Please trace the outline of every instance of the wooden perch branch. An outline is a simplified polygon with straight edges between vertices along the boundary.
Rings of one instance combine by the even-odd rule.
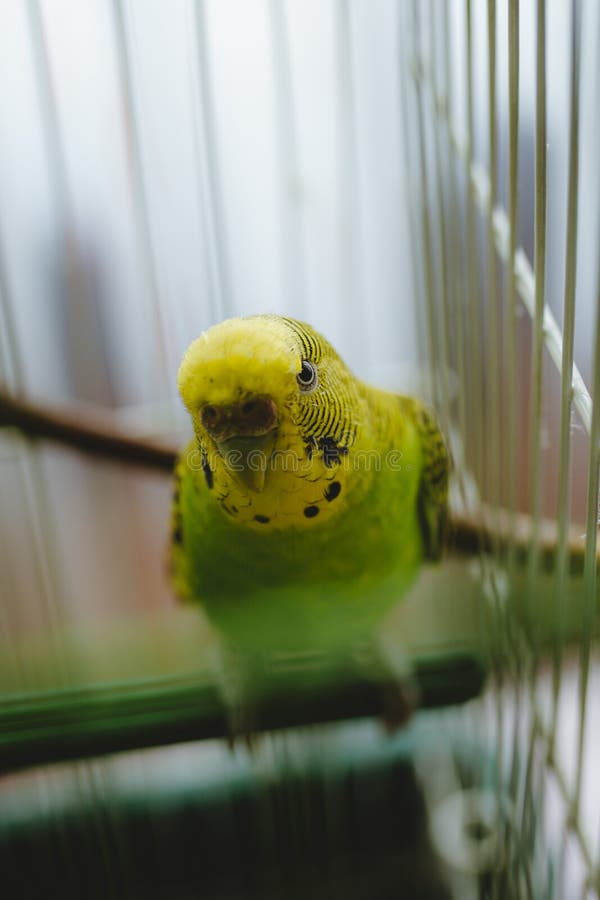
[[[529,515],[522,513],[511,514],[505,509],[495,510],[488,508],[483,510],[488,521],[492,523],[485,526],[477,525],[471,518],[453,515],[451,523],[450,552],[462,556],[475,556],[479,553],[489,553],[498,552],[503,557],[512,546],[516,565],[522,568],[527,564],[530,552],[532,535],[532,521]],[[540,521],[539,534],[539,545],[540,549],[539,564],[541,572],[552,573],[556,565],[558,538],[558,526],[556,521],[544,519]],[[585,539],[578,534],[578,529],[571,527],[568,539],[569,571],[571,575],[578,576],[583,574],[585,552]],[[600,549],[597,557],[600,562]]]
[[[122,463],[161,469],[172,472],[178,449],[151,439],[135,437],[120,429],[115,422],[96,414],[92,415],[84,409],[70,410],[59,410],[36,404],[10,395],[0,387],[0,426],[16,427],[29,437],[56,441],[88,454]]]
[[[93,456],[126,464],[159,469],[171,474],[177,455],[177,448],[152,439],[135,437],[121,428],[109,417],[101,417],[84,409],[59,410],[14,397],[0,386],[0,426],[16,427],[29,437],[56,441]],[[454,516],[452,522],[450,549],[453,554],[475,556],[480,552],[496,550],[502,554],[512,545],[517,563],[523,565],[529,553],[532,529],[530,517],[523,514],[512,516],[505,510],[488,510],[485,519],[493,524],[485,527],[469,518]],[[540,563],[543,570],[551,572],[555,563],[557,540],[557,524],[546,520],[540,524]],[[573,532],[570,538],[570,572],[579,575],[583,570],[584,552],[584,540]]]

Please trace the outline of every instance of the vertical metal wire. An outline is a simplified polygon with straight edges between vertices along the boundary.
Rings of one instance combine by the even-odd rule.
[[[39,0],[27,0],[27,14],[35,73],[36,89],[39,99],[39,108],[46,148],[49,172],[49,181],[62,232],[61,237],[67,244],[72,226],[72,206],[68,182],[65,151],[59,121],[56,99],[41,16]]]
[[[487,440],[485,444],[485,475],[486,501],[495,510],[490,518],[494,563],[485,563],[488,583],[493,596],[496,643],[495,675],[497,682],[497,762],[499,775],[497,785],[497,814],[500,822],[505,804],[504,788],[506,745],[505,736],[507,725],[504,708],[505,668],[507,663],[506,642],[506,615],[501,601],[497,566],[498,548],[495,536],[501,497],[500,484],[501,461],[500,442],[500,360],[501,314],[493,214],[497,204],[498,193],[497,136],[497,79],[496,46],[497,21],[496,0],[487,0],[487,40],[488,62],[487,103],[487,124],[489,175],[489,207],[487,217],[486,293],[487,309],[487,365],[486,418]]]
[[[416,56],[414,77],[415,101],[417,112],[417,129],[419,145],[419,174],[421,210],[421,233],[424,268],[425,298],[429,361],[432,368],[437,358],[437,350],[435,318],[434,269],[429,205],[428,180],[428,166],[424,118],[424,102],[421,75],[422,61],[422,45],[418,2],[413,0],[412,13],[412,37],[411,44],[415,49]],[[433,377],[432,386],[433,402],[436,408],[440,408],[439,380]]]
[[[517,305],[515,260],[518,238],[519,116],[519,84],[520,64],[519,41],[520,37],[519,0],[509,0],[507,9],[508,23],[509,126],[508,131],[508,193],[509,239],[507,289],[505,312],[505,343],[506,419],[505,426],[506,442],[503,454],[506,463],[507,501],[509,516],[507,567],[511,595],[514,590],[515,564],[513,539],[517,501],[517,442],[516,438],[517,400],[516,388],[518,375],[516,345],[517,323]],[[513,680],[514,719],[517,726],[520,721],[523,705],[523,687],[520,675],[522,640],[510,617],[506,627],[510,630],[509,644],[513,649],[511,656],[516,671]],[[511,797],[516,797],[522,767],[519,729],[515,727],[513,732],[511,766],[509,781]]]
[[[125,130],[131,162],[131,170],[134,212],[137,234],[140,245],[142,260],[148,291],[148,296],[154,324],[154,332],[160,368],[162,372],[162,383],[159,387],[170,396],[170,379],[174,366],[167,339],[167,323],[159,288],[156,261],[153,244],[150,212],[143,167],[142,142],[134,95],[132,69],[129,51],[123,7],[123,0],[112,0],[112,11],[115,45],[125,122]]]
[[[598,538],[597,529],[600,525],[599,500],[596,492],[596,519],[594,524],[593,533],[586,533],[586,562],[585,571],[588,578],[584,581],[585,595],[585,604],[583,620],[583,628],[587,634],[586,641],[591,640],[590,620],[598,621],[597,593],[598,589],[597,580]],[[596,329],[594,362],[596,367],[594,374],[594,385],[595,407],[600,399],[600,376],[597,370],[600,369],[600,261],[597,261],[596,286]],[[593,884],[597,897],[600,897],[600,833],[596,831],[590,853],[593,865],[590,869],[590,880]],[[595,128],[596,137],[600,132],[600,60],[596,57],[595,74],[595,107],[596,111]],[[596,20],[596,48],[600,41],[600,13]],[[598,448],[599,443],[598,436],[593,444],[590,433],[590,463],[592,462],[591,451],[593,447]],[[585,652],[589,666],[591,646]],[[598,480],[598,460],[596,459],[595,473]],[[596,828],[600,830],[600,822],[596,821]],[[581,25],[579,29],[580,39],[583,32]],[[600,206],[600,195],[596,201]],[[588,679],[586,675],[586,695]],[[598,483],[594,486],[598,489]]]
[[[475,33],[472,0],[466,0],[468,142],[465,155],[465,181],[467,189],[468,307],[469,320],[468,341],[472,363],[470,402],[470,415],[475,417],[476,426],[477,466],[480,486],[488,489],[487,501],[495,499],[495,485],[490,481],[499,476],[490,455],[490,443],[499,440],[499,348],[498,344],[500,312],[496,284],[497,272],[493,226],[494,205],[497,192],[496,181],[496,66],[495,62],[496,22],[495,3],[489,2],[487,9],[487,36],[490,55],[488,62],[488,113],[487,122],[490,162],[490,189],[486,212],[488,265],[486,301],[489,310],[487,323],[490,346],[485,367],[482,349],[484,328],[483,307],[478,289],[477,248],[475,222],[476,212],[474,142],[476,125],[474,105],[474,47]],[[504,786],[507,724],[504,707],[505,699],[504,689],[506,657],[506,619],[496,565],[485,555],[480,555],[482,580],[489,594],[487,629],[496,636],[491,646],[491,665],[493,674],[495,743],[495,770],[496,810],[499,827],[503,826],[506,803]],[[497,896],[498,882],[494,886],[492,896]]]
[[[519,77],[520,71],[519,36],[519,0],[508,0],[509,107],[509,128],[508,132],[509,150],[508,170],[509,250],[505,327],[506,417],[506,439],[503,453],[506,459],[507,503],[509,514],[509,535],[514,534],[515,515],[517,503],[517,444],[516,435],[517,401],[516,391],[518,374],[516,344],[517,322],[517,303],[515,265],[515,258],[518,239],[519,123]],[[514,542],[509,538],[508,562],[509,578],[514,574]]]
[[[441,402],[440,419],[448,435],[450,427],[450,401],[448,351],[448,331],[449,305],[448,288],[450,279],[448,245],[446,229],[447,216],[445,212],[445,194],[443,174],[443,128],[437,127],[434,134],[434,172],[432,206],[433,214],[437,227],[437,241],[439,257],[439,275],[438,279],[440,303],[437,312],[439,343],[439,375]],[[442,87],[443,79],[436,63],[439,58],[438,34],[435,25],[437,18],[432,7],[432,1],[429,6],[430,34],[430,54],[426,64],[431,66],[432,86],[432,103],[442,121],[445,117],[448,103],[447,92],[448,86]]]
[[[540,547],[539,535],[541,511],[541,448],[542,413],[542,382],[543,370],[546,249],[547,167],[546,80],[546,15],[545,0],[537,0],[536,92],[535,191],[534,249],[535,281],[535,310],[533,326],[533,339],[531,373],[531,444],[530,461],[532,530],[528,570],[528,590],[531,614],[535,588],[535,580],[539,569]]]
[[[555,627],[553,671],[553,705],[551,735],[551,749],[555,745],[562,660],[562,634],[564,626],[568,567],[568,527],[570,519],[570,474],[571,452],[572,387],[574,350],[575,294],[577,262],[577,229],[579,182],[579,82],[580,60],[580,24],[575,4],[571,14],[570,41],[571,58],[570,73],[570,97],[568,187],[567,216],[565,228],[566,261],[563,300],[563,328],[560,421],[560,443],[557,516],[558,520],[558,538],[556,560],[554,594]]]
[[[196,154],[200,170],[204,175],[200,189],[200,207],[206,211],[204,217],[207,224],[207,241],[210,251],[213,313],[218,320],[233,313],[233,294],[229,265],[227,235],[218,148],[212,79],[208,46],[205,4],[204,0],[192,0],[193,6],[195,51],[200,107],[194,117]]]
[[[424,286],[421,282],[422,267],[419,263],[421,248],[418,241],[418,236],[420,228],[418,212],[416,206],[415,178],[414,173],[418,166],[413,160],[412,149],[415,143],[411,139],[413,132],[410,109],[409,85],[414,82],[414,77],[416,64],[411,26],[412,18],[412,10],[405,5],[397,5],[398,72],[400,95],[402,140],[405,167],[404,172],[408,209],[410,260],[412,271],[412,281],[417,309],[418,336],[420,345],[420,359],[428,358],[428,340],[427,315],[423,316],[423,305],[420,301],[424,294]]]
[[[472,0],[465,0],[466,35],[467,41],[467,125],[468,133],[467,150],[464,161],[467,196],[466,214],[467,218],[467,252],[469,328],[467,332],[467,341],[470,348],[471,368],[473,373],[480,373],[480,378],[472,377],[468,380],[470,385],[469,404],[471,415],[474,420],[475,468],[480,489],[483,485],[485,448],[484,443],[483,398],[483,367],[481,325],[481,311],[477,281],[476,208],[471,174],[474,162],[474,148],[475,126],[473,68],[474,62]]]
[[[542,390],[544,335],[546,244],[547,171],[546,162],[547,141],[546,110],[546,17],[545,0],[537,0],[536,55],[536,76],[535,204],[534,223],[535,302],[531,375],[531,445],[529,473],[532,485],[532,531],[528,567],[528,588],[527,593],[529,620],[530,651],[534,652],[528,668],[528,680],[531,702],[535,705],[535,679],[537,663],[537,636],[533,627],[536,592],[540,553],[539,533],[541,512],[541,450]],[[521,810],[521,831],[525,828],[530,806],[534,801],[532,794],[532,773],[537,735],[535,720],[533,716],[529,736],[526,773]]]
[[[307,288],[304,223],[300,190],[301,178],[295,99],[292,80],[289,40],[284,2],[280,0],[269,0],[269,18],[271,30],[271,45],[273,57],[273,82],[276,112],[277,149],[279,173],[280,225],[280,248],[283,270],[283,293],[286,311],[299,316],[300,311],[307,308]]]
[[[16,334],[13,320],[10,314],[9,291],[2,241],[0,239],[0,381],[9,384],[17,367],[17,362],[14,358],[16,345]],[[16,680],[24,688],[27,683],[27,676],[19,646],[11,637],[8,604],[0,603],[0,632],[5,642],[6,653],[10,654],[10,666],[15,675]],[[2,579],[10,585],[6,596],[16,596],[16,580],[10,560],[7,559],[8,551],[0,540]],[[3,434],[0,438],[0,447],[5,447],[10,441],[10,437]],[[22,465],[19,459],[21,452],[16,451],[17,465]],[[37,565],[41,557],[34,555]]]
[[[536,744],[538,736],[536,719],[530,709],[531,723],[529,731],[529,739],[527,747],[526,762],[523,790],[521,801],[522,805],[520,819],[517,824],[517,831],[516,840],[513,835],[513,853],[518,871],[522,873],[527,885],[527,898],[533,898],[533,892],[530,880],[530,861],[532,849],[529,832],[529,824],[531,820],[533,806],[536,801],[533,789],[536,757]]]
[[[595,334],[593,351],[592,416],[590,436],[590,450],[587,482],[586,537],[584,571],[584,601],[579,662],[579,725],[577,745],[577,765],[572,814],[573,819],[578,819],[582,786],[583,757],[586,721],[586,710],[591,652],[592,632],[597,609],[598,527],[598,505],[600,446],[600,264],[597,269]]]
[[[497,508],[500,504],[500,446],[499,410],[500,404],[499,369],[500,365],[500,309],[498,291],[498,271],[493,223],[493,211],[497,202],[498,185],[497,163],[496,64],[496,0],[488,0],[487,12],[488,62],[488,138],[490,197],[490,212],[487,218],[487,277],[488,335],[488,375],[489,385],[486,422],[489,437],[486,456],[487,470],[486,475],[487,501]]]
[[[467,223],[468,320],[467,342],[470,350],[471,368],[469,407],[475,424],[474,439],[476,450],[476,469],[479,487],[483,490],[488,469],[486,462],[487,442],[485,436],[485,416],[486,387],[484,378],[483,333],[483,308],[478,287],[478,252],[476,230],[476,200],[472,175],[474,170],[474,146],[476,125],[474,97],[474,24],[472,0],[465,0],[466,37],[467,41],[467,117],[468,139],[464,158],[467,199],[466,213]],[[498,635],[498,639],[491,646],[491,662],[495,695],[494,714],[496,733],[495,785],[498,817],[500,822],[504,804],[502,779],[504,760],[504,738],[505,728],[503,700],[503,641],[502,636],[504,625],[496,588],[494,567],[483,553],[480,558],[482,580],[491,594],[491,604],[486,606],[488,630]],[[491,220],[492,210],[491,204],[489,214]]]
[[[369,331],[368,318],[365,314],[367,304],[362,261],[362,221],[360,197],[360,177],[358,161],[358,138],[356,124],[356,103],[354,79],[350,5],[348,0],[337,0],[335,7],[336,61],[339,117],[338,122],[338,150],[337,157],[339,169],[337,192],[337,203],[340,233],[340,287],[341,307],[344,311],[343,320],[346,324],[348,339],[354,342],[354,348],[357,353],[365,344],[365,332]]]
[[[449,186],[449,205],[447,221],[451,242],[449,256],[449,282],[451,289],[451,306],[454,311],[453,321],[456,338],[456,357],[458,372],[458,417],[461,439],[467,441],[467,419],[465,325],[467,311],[464,288],[466,280],[463,268],[464,255],[463,234],[458,199],[459,192],[457,166],[454,155],[452,125],[454,118],[454,78],[455,64],[452,52],[452,38],[449,19],[449,2],[444,2],[443,7],[442,40],[444,61],[441,77],[446,86],[445,93],[446,146],[447,156],[450,161]]]

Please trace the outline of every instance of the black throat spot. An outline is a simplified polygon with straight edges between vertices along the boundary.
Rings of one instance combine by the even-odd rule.
[[[210,490],[213,488],[214,482],[213,473],[211,469],[207,459],[203,457],[202,465],[202,469],[208,489]]]

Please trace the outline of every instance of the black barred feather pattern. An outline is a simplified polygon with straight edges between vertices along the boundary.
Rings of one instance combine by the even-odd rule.
[[[450,456],[443,436],[432,412],[418,402],[408,398],[401,398],[403,406],[409,406],[420,437],[423,457],[423,466],[418,501],[418,511],[423,537],[425,555],[428,560],[438,560],[441,555],[446,536],[448,524],[448,513],[447,509],[449,476],[451,464]]]
[[[320,366],[320,389],[304,397],[299,411],[297,423],[306,442],[317,446],[323,439],[333,439],[340,448],[350,449],[356,436],[355,412],[357,408],[355,383],[341,380],[334,369],[325,365],[325,360],[339,357],[332,346],[312,330],[296,320],[284,317],[284,321],[297,338],[302,349],[302,358]]]
[[[324,345],[325,341],[311,329],[307,327],[300,321],[287,317],[280,317],[294,333],[300,342],[302,350],[303,358],[315,363],[316,364],[320,363],[323,356]],[[327,349],[333,349],[328,346]]]

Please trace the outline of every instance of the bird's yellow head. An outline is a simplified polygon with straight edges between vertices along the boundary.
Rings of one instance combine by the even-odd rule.
[[[191,415],[199,447],[213,477],[227,481],[223,494],[237,493],[254,503],[257,494],[271,495],[271,504],[283,510],[281,493],[292,493],[313,473],[329,481],[355,441],[360,401],[360,387],[331,345],[310,326],[290,318],[273,315],[229,319],[209,329],[190,345],[184,357],[178,375],[179,391]],[[272,508],[261,517],[272,520],[274,512]]]

